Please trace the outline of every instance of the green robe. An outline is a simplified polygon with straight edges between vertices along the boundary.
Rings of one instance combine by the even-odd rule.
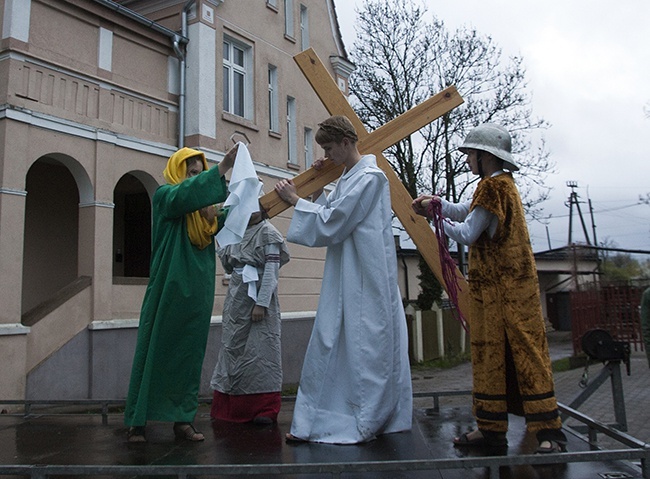
[[[148,420],[159,421],[192,422],[197,411],[199,384],[214,300],[215,282],[215,246],[213,241],[202,250],[191,243],[188,235],[185,215],[206,206],[225,201],[227,194],[226,182],[216,167],[174,185],[161,185],[153,195],[152,254],[149,284],[144,297],[125,413],[125,425],[130,426],[144,426]]]

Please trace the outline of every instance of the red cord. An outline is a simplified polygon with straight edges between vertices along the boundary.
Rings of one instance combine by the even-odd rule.
[[[444,218],[442,214],[442,204],[440,200],[436,199],[432,199],[427,207],[426,213],[429,218],[433,220],[434,227],[438,242],[438,247],[443,278],[446,285],[446,290],[450,300],[455,307],[452,311],[455,318],[459,321],[466,332],[469,332],[468,324],[459,307],[458,294],[460,290],[456,273],[456,264],[449,252],[444,230]]]

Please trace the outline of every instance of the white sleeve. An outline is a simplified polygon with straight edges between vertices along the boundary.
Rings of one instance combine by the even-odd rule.
[[[464,222],[445,221],[444,226],[445,234],[458,243],[469,245],[473,244],[480,236],[484,231],[488,230],[488,234],[492,237],[496,231],[498,221],[497,216],[478,205],[466,216]]]
[[[329,196],[325,205],[299,199],[295,206],[291,222],[286,237],[288,241],[306,246],[315,247],[329,246],[343,242],[352,234],[355,229],[367,216],[369,211],[373,211],[388,181],[382,172],[371,171],[357,175],[354,182],[344,195],[339,196],[331,201]]]
[[[471,199],[465,202],[459,203],[453,203],[446,200],[440,197],[441,203],[443,216],[457,222],[463,221],[468,216],[470,209],[471,203]]]

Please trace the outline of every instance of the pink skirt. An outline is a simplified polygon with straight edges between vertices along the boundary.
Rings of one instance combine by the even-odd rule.
[[[281,407],[281,393],[277,392],[241,395],[228,395],[215,390],[213,396],[210,415],[214,419],[240,423],[253,421],[256,417],[267,417],[271,419],[275,422]]]

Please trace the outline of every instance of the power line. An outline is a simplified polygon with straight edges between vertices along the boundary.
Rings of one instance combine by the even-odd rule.
[[[594,213],[606,213],[616,211],[618,211],[636,206],[645,204],[640,202],[633,204],[614,208],[598,210],[594,210]],[[561,218],[568,218],[571,214],[565,214],[561,215],[551,215],[535,219],[538,221],[554,219]]]

